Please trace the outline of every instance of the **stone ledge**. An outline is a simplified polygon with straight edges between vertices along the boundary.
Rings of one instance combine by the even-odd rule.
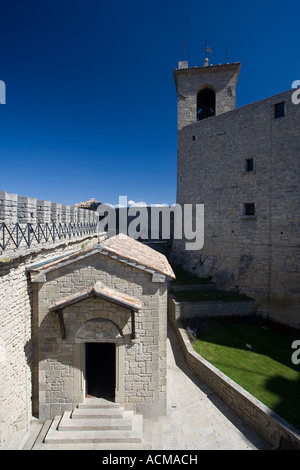
[[[69,239],[60,240],[56,242],[46,242],[34,245],[30,248],[21,248],[9,250],[10,249],[0,252],[0,267],[2,263],[4,265],[20,258],[24,258],[29,256],[38,254],[43,251],[52,252],[58,248],[62,248],[85,242],[88,243],[93,240],[98,240],[99,236],[95,234],[91,234],[89,235],[84,235],[76,237]]]
[[[225,302],[217,300],[194,302],[186,302],[178,301],[169,293],[169,304],[171,304],[171,308],[174,312],[176,319],[195,318],[210,318],[216,316],[227,316],[238,315],[240,316],[252,314],[255,310],[255,305],[253,300],[245,301],[239,301]]]
[[[171,289],[175,292],[186,291],[184,290],[195,291],[199,291],[216,290],[217,288],[218,287],[214,284],[206,284],[186,285],[175,285],[169,284]]]

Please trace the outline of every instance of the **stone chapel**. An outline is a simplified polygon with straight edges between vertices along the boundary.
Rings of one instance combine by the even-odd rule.
[[[40,420],[45,421],[72,409],[87,397],[97,397],[121,404],[125,409],[135,411],[145,416],[164,413],[166,406],[166,351],[167,329],[167,282],[175,276],[164,255],[125,235],[121,234],[98,243],[90,248],[77,250],[54,259],[27,267],[27,272],[33,287],[34,368],[33,381],[33,407]]]

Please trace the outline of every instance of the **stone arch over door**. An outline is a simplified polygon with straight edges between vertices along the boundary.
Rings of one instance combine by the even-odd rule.
[[[74,392],[75,400],[79,403],[84,401],[86,388],[85,377],[85,347],[86,343],[115,343],[116,349],[116,362],[115,367],[116,373],[115,396],[115,402],[124,403],[124,382],[125,360],[125,340],[121,329],[112,320],[101,318],[94,318],[86,321],[79,328],[75,336],[74,351],[74,364],[75,368],[74,373]]]
[[[83,323],[78,330],[75,337],[75,343],[96,342],[114,342],[118,344],[123,344],[124,340],[123,334],[120,328],[112,320],[101,318],[93,318]]]

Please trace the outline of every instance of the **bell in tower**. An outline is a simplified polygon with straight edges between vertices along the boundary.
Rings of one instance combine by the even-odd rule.
[[[201,89],[197,95],[197,121],[199,121],[215,115],[216,99],[215,92],[213,89],[205,87],[204,89]]]

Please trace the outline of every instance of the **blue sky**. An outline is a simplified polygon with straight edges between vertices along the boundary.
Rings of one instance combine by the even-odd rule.
[[[293,81],[300,78],[299,22],[300,7],[297,1],[226,1],[205,2],[193,0],[153,1],[52,0],[47,2],[40,0],[2,0],[0,4],[1,18],[0,41],[0,79],[6,83],[6,105],[0,105],[0,190],[65,204],[73,204],[93,197],[102,202],[116,204],[120,195],[126,195],[129,200],[172,204],[176,202],[176,160],[177,156],[176,99],[173,70],[182,58],[182,26],[184,14],[185,32],[185,57],[190,66],[203,65],[205,37],[213,51],[210,59],[211,63],[224,63],[227,42],[229,62],[240,61],[242,65],[237,88],[237,106],[241,106],[290,89]]]

